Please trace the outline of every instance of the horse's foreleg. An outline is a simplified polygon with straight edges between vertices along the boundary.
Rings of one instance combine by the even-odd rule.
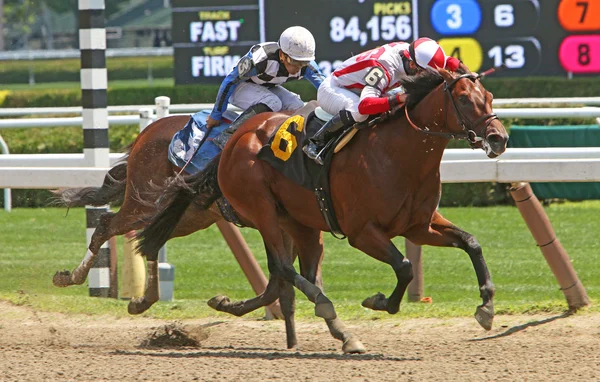
[[[378,228],[374,224],[369,223],[361,230],[359,234],[348,238],[351,245],[370,256],[391,266],[396,274],[397,280],[397,285],[388,299],[381,292],[364,300],[362,306],[375,310],[384,310],[391,314],[395,314],[399,311],[401,301],[406,291],[408,285],[413,278],[412,264],[402,254],[394,245],[390,239]]]
[[[457,247],[463,249],[469,256],[474,267],[477,277],[480,290],[480,296],[483,302],[482,305],[478,306],[475,314],[475,318],[484,329],[489,330],[492,328],[494,313],[493,299],[495,292],[495,288],[482,253],[482,248],[474,236],[460,229],[444,218],[436,211],[431,222],[429,230],[422,230],[406,236],[411,242],[420,245],[427,245],[447,247]]]
[[[71,273],[67,270],[56,272],[53,278],[53,284],[58,287],[65,287],[73,285],[79,285],[83,284],[87,277],[97,255],[103,244],[116,234],[121,234],[123,232],[117,233],[110,227],[117,214],[110,212],[108,212],[101,215],[99,219],[99,223],[93,234],[86,254],[80,264]]]

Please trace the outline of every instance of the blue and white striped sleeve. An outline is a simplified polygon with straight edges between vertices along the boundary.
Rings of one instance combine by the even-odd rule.
[[[311,61],[309,65],[306,68],[306,70],[303,76],[305,78],[312,83],[317,90],[325,78],[318,65],[315,61]]]
[[[219,89],[216,101],[210,116],[213,119],[218,121],[221,120],[222,115],[228,107],[228,101],[237,86],[242,82],[253,76],[255,76],[257,71],[253,63],[251,51],[241,58],[231,72],[226,77],[223,81]]]

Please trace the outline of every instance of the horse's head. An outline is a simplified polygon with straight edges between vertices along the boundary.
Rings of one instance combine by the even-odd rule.
[[[405,111],[407,119],[411,126],[425,134],[444,137],[450,139],[466,139],[470,144],[472,148],[482,148],[491,159],[505,152],[508,136],[504,127],[492,110],[492,94],[483,87],[478,74],[472,73],[465,67],[461,67],[456,74],[443,69],[436,71],[426,71],[416,76],[405,78],[400,81],[408,96]],[[421,110],[421,120],[435,115],[439,117],[438,113],[432,113],[433,110],[440,110],[443,114],[444,122],[434,124],[446,131],[432,131],[427,128],[420,128],[411,121],[408,112],[422,102],[426,102],[427,97],[427,108]],[[435,107],[429,103],[436,103]]]
[[[444,79],[443,88],[445,95],[444,105],[447,128],[461,133],[468,141],[473,148],[482,148],[491,159],[505,152],[508,139],[508,135],[504,127],[492,109],[493,94],[483,87],[478,74],[467,72],[454,74],[444,69],[439,69],[439,73]]]

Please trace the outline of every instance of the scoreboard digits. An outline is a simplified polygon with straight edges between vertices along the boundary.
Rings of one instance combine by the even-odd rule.
[[[473,71],[485,70],[494,66],[504,65],[506,70],[498,72],[499,76],[560,75],[591,75],[600,73],[600,0],[332,0],[202,0],[173,0],[173,36],[175,51],[175,83],[218,83],[237,61],[252,45],[261,41],[277,41],[281,32],[288,27],[302,24],[314,34],[317,44],[317,62],[324,74],[328,75],[347,58],[393,41],[412,41],[418,37],[429,37],[438,41],[447,54],[457,57]]]
[[[478,71],[483,67],[487,68],[504,64],[510,71],[512,75],[525,75],[534,73],[540,65],[541,59],[541,46],[538,40],[532,35],[540,18],[539,7],[536,0],[488,0],[484,1],[468,0],[435,0],[431,7],[430,22],[437,35],[430,36],[437,38],[446,53],[460,59],[473,71]],[[420,24],[427,24],[427,19]],[[429,36],[421,31],[421,35]]]
[[[563,28],[569,31],[587,31],[600,30],[600,3],[596,0],[562,0],[558,7],[558,19]]]
[[[600,1],[594,0],[562,0],[558,7],[558,18],[562,28],[570,32],[581,33],[587,33],[568,36],[562,42],[560,46],[559,55],[560,62],[562,66],[566,71],[579,74],[594,73],[600,73],[600,33],[596,34],[586,34],[590,32],[600,32]]]
[[[478,3],[474,0],[437,0],[434,4],[431,10],[431,23],[438,33],[445,35],[466,35],[471,34],[479,28],[481,21],[481,10]]]

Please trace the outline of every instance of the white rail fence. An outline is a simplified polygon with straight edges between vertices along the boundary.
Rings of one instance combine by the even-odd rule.
[[[522,106],[527,105],[571,105],[600,106],[600,97],[568,97],[566,98],[524,98],[518,99],[514,98],[508,99],[496,99],[492,102],[494,107],[500,107],[508,105]],[[46,115],[82,114],[82,107],[42,107],[40,108],[0,108],[0,117]],[[182,104],[170,105],[169,109],[171,113],[195,112],[204,109],[212,109],[213,104],[207,103],[201,103],[197,104]],[[126,105],[122,106],[108,106],[108,114],[137,114],[141,108],[154,108],[154,105]],[[232,110],[240,110],[234,107],[231,107]],[[504,111],[499,112],[504,114]]]
[[[591,182],[600,181],[600,148],[587,148],[509,149],[499,158],[489,160],[481,150],[459,149],[447,149],[442,160],[441,174],[443,182],[453,183],[466,182],[502,182],[509,183],[522,181],[529,182],[559,181],[572,182]],[[92,168],[85,160],[83,154],[0,154],[0,188],[35,188],[48,189],[70,187],[100,186],[108,168]],[[600,118],[600,107],[575,107],[571,108],[496,108],[496,113],[502,118]],[[0,119],[0,128],[18,128],[64,126],[82,126],[82,117],[63,117],[58,118]],[[109,124],[116,125],[147,123],[151,106],[126,106],[109,108],[109,113],[123,113],[136,111],[138,115],[109,115]],[[190,104],[188,105],[171,105],[168,112],[194,112],[199,110],[212,108],[212,104]],[[81,113],[81,108],[51,108],[56,113]],[[6,115],[23,115],[24,111],[19,109],[10,109]],[[123,154],[114,154],[109,155],[112,166]],[[600,97],[594,97],[590,103],[600,101]],[[563,104],[565,99],[559,99]]]

